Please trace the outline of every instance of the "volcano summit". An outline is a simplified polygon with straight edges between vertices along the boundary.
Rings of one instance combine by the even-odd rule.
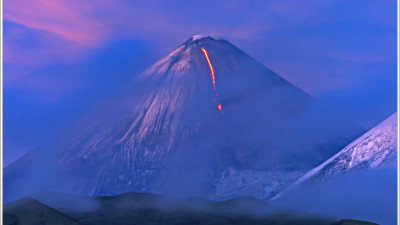
[[[60,139],[51,141],[33,150],[4,169],[4,195],[7,201],[41,190],[47,190],[85,195],[114,195],[130,191],[163,193],[181,196],[200,196],[215,199],[225,199],[240,196],[252,196],[266,200],[280,191],[306,172],[326,160],[362,133],[362,129],[330,113],[309,95],[270,70],[227,41],[206,37],[193,37],[187,41],[132,80],[130,91],[112,103],[104,104],[77,122],[76,126]]]

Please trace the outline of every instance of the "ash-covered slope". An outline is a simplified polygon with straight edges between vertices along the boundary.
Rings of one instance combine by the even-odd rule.
[[[396,112],[379,124],[351,143],[342,150],[320,165],[311,170],[297,180],[286,189],[273,198],[276,199],[297,186],[303,183],[308,182],[325,181],[323,180],[331,179],[341,174],[367,169],[371,169],[386,165],[389,163],[395,163],[397,155],[397,112]]]
[[[167,193],[182,196],[204,196],[219,199],[245,195],[266,198],[281,190],[306,171],[324,161],[363,131],[322,109],[310,96],[274,73],[225,40],[217,40],[211,37],[198,37],[190,39],[145,71],[131,83],[131,91],[120,98],[101,106],[97,110],[78,121],[77,126],[60,140],[52,141],[27,154],[4,170],[6,201],[42,189],[88,195],[112,195],[130,191]]]

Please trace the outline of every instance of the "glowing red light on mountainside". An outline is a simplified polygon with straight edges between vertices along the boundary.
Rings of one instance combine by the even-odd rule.
[[[204,53],[205,56],[210,68],[211,73],[210,74],[212,78],[212,81],[214,89],[215,89],[215,76],[213,67],[208,56],[208,54],[204,47],[201,48]]]
[[[205,48],[203,47],[201,47],[201,49],[203,52],[210,68],[211,73],[210,74],[211,78],[212,76],[212,82],[214,90],[216,90],[215,83],[215,75],[213,67],[208,55],[208,54]],[[217,107],[219,111],[220,110],[222,113],[222,106],[220,102]],[[218,93],[216,93],[216,96],[218,96]]]

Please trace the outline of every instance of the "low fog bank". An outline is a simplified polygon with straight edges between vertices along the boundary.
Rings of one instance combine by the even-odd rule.
[[[138,193],[130,192],[115,196],[81,196],[50,192],[43,192],[30,196],[34,199],[57,210],[67,216],[85,224],[127,224],[133,221],[141,221],[141,224],[186,224],[196,222],[196,224],[277,224],[305,224],[309,225],[316,224],[322,225],[334,222],[332,218],[317,216],[309,213],[296,210],[290,210],[280,206],[268,204],[267,202],[247,197],[237,198],[224,201],[212,201],[202,198],[175,198],[162,195],[147,193]],[[26,205],[20,204],[20,209],[26,208]]]
[[[283,207],[306,210],[311,213],[317,213],[321,215],[338,218],[349,218],[363,220],[378,223],[382,225],[394,225],[397,221],[397,166],[395,161],[386,167],[382,168],[344,175],[322,183],[316,184],[305,184],[290,191],[280,198],[273,201],[273,203]]]
[[[151,193],[142,193],[130,192],[114,196],[83,196],[46,191],[29,195],[29,197],[34,199],[60,211],[68,215],[103,212],[106,213],[115,213],[122,214],[133,210],[144,209],[152,209],[161,211],[165,213],[170,213],[178,211],[227,215],[238,215],[254,217],[264,217],[286,215],[287,219],[297,219],[301,218],[312,217],[312,215],[308,213],[294,211],[277,205],[271,205],[264,201],[249,197],[243,197],[222,201],[214,201],[203,198],[196,197],[180,198]]]

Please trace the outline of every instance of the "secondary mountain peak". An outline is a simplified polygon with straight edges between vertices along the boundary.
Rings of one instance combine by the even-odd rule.
[[[327,180],[332,179],[340,175],[347,174],[353,172],[357,172],[368,169],[374,169],[396,163],[397,151],[397,112],[396,112],[367,132],[352,142],[340,151],[320,165],[311,170],[298,179],[286,189],[274,197],[275,200],[295,188],[305,183],[321,182]]]

